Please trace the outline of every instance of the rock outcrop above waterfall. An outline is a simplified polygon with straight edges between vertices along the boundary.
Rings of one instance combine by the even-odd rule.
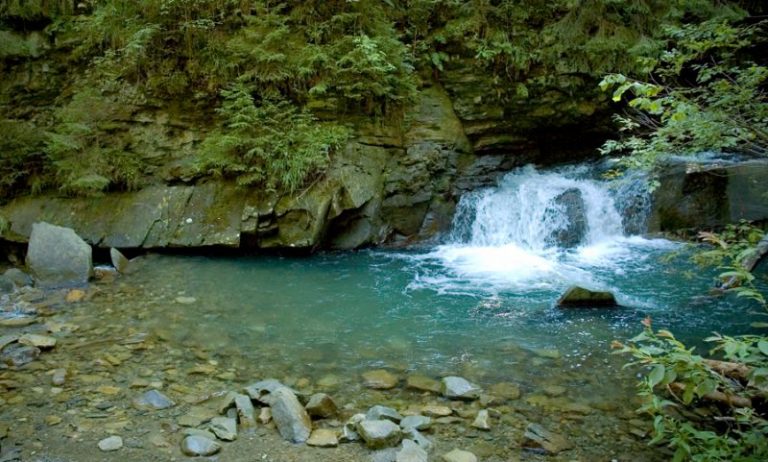
[[[649,222],[650,231],[673,231],[677,230],[718,227],[744,219],[753,221],[768,220],[768,160],[754,160],[742,162],[688,162],[680,160],[663,166],[659,185],[654,193],[652,211]]]

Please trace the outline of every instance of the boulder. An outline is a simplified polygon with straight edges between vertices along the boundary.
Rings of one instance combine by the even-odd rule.
[[[568,289],[560,298],[557,302],[557,306],[562,308],[579,307],[617,307],[618,305],[613,294],[605,291],[593,291],[577,286]]]
[[[583,241],[587,231],[586,208],[582,194],[580,190],[576,188],[568,188],[562,193],[555,197],[553,201],[555,208],[552,212],[566,217],[567,221],[564,226],[553,231],[548,240],[559,247],[568,248],[572,248],[577,246]]]
[[[398,425],[389,420],[364,420],[357,424],[357,432],[365,442],[367,446],[372,449],[379,449],[394,446],[400,442],[402,435],[400,428]]]
[[[33,224],[26,260],[27,265],[37,284],[44,287],[54,287],[86,284],[93,273],[91,246],[84,241],[71,229],[48,224],[43,222]]]
[[[443,396],[453,399],[472,400],[479,398],[481,392],[481,388],[463,378],[454,376],[443,377],[441,392]]]
[[[271,408],[272,418],[276,425],[281,436],[286,440],[296,443],[303,443],[309,438],[312,428],[310,417],[300,403],[292,390],[286,387],[280,387],[271,392],[269,398],[269,404]]]

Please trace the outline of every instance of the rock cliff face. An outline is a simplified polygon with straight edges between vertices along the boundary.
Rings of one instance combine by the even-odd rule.
[[[230,182],[196,179],[185,162],[204,132],[192,116],[169,117],[165,111],[139,111],[132,114],[125,128],[134,132],[133,138],[147,141],[139,150],[151,164],[151,153],[158,153],[154,172],[155,184],[131,193],[110,193],[96,198],[69,198],[50,195],[18,198],[0,208],[0,214],[7,222],[1,237],[14,242],[26,242],[34,222],[43,221],[73,228],[90,243],[103,247],[134,248],[189,248],[219,246],[247,248],[350,249],[389,242],[403,243],[429,239],[448,229],[458,197],[467,190],[493,184],[501,173],[529,162],[554,163],[565,158],[572,160],[590,154],[601,137],[585,135],[576,126],[600,126],[595,101],[575,100],[553,90],[543,99],[526,99],[503,103],[484,93],[484,78],[462,71],[459,65],[445,74],[445,87],[437,83],[424,87],[403,115],[384,121],[357,121],[355,136],[333,160],[327,176],[292,196],[239,188]]]

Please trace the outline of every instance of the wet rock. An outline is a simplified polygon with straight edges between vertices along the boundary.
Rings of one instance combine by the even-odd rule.
[[[414,415],[405,417],[400,421],[400,425],[403,430],[407,430],[411,428],[418,430],[426,430],[430,428],[432,421],[432,419],[428,417],[420,415]]]
[[[10,316],[0,316],[0,327],[21,327],[33,324],[37,322],[38,318],[34,316],[28,315],[23,315],[19,316],[14,314]],[[4,313],[0,312],[0,314],[1,315]]]
[[[406,380],[406,388],[422,391],[426,391],[436,393],[440,393],[441,388],[441,384],[438,380],[422,375],[409,375]]]
[[[398,425],[389,420],[364,420],[357,424],[357,432],[365,442],[367,446],[372,449],[379,449],[396,445],[400,442],[402,435],[401,431]]]
[[[180,426],[185,427],[197,427],[201,425],[206,422],[210,421],[212,417],[210,411],[204,408],[194,407],[188,411],[185,415],[179,417],[177,422]]]
[[[117,270],[110,266],[99,265],[94,267],[94,278],[99,281],[106,282],[113,282],[117,275]]]
[[[400,422],[403,417],[394,409],[392,408],[380,405],[375,405],[368,410],[365,415],[366,420],[382,420],[384,419],[392,421],[396,423]]]
[[[579,307],[614,307],[618,306],[613,294],[609,292],[599,291],[593,291],[577,286],[569,288],[560,298],[557,302],[557,306],[562,308]]]
[[[51,383],[56,386],[60,386],[66,383],[67,374],[67,370],[63,368],[59,368],[53,370],[51,377]]]
[[[132,401],[135,408],[142,409],[154,409],[158,410],[165,409],[175,406],[176,403],[170,399],[158,390],[153,389],[146,392]]]
[[[562,436],[547,430],[538,424],[532,423],[528,425],[524,434],[523,447],[530,448],[536,448],[544,450],[547,454],[555,454],[572,448],[573,446],[569,441]]]
[[[466,451],[457,449],[453,449],[453,450],[447,453],[442,455],[441,458],[444,462],[477,462],[477,457],[473,453]]]
[[[0,351],[8,345],[18,341],[20,337],[19,335],[15,334],[7,334],[9,335],[4,335],[0,336]]]
[[[187,296],[179,296],[175,298],[176,303],[178,303],[183,305],[187,305],[196,303],[197,299],[195,297]]]
[[[411,440],[403,440],[402,445],[402,449],[397,453],[396,462],[428,462],[428,453],[416,443]]]
[[[181,450],[185,455],[192,456],[210,456],[219,452],[222,447],[218,442],[203,436],[194,435],[192,436],[186,436],[181,443]]]
[[[44,287],[52,287],[85,284],[92,274],[92,251],[91,246],[81,239],[72,229],[57,226],[42,222],[34,224],[30,235],[26,263],[37,284]]]
[[[339,436],[340,442],[344,443],[349,442],[359,441],[361,438],[357,431],[357,425],[365,419],[365,414],[355,414],[346,422],[342,429],[340,437]]]
[[[577,246],[583,241],[587,231],[586,208],[582,194],[580,190],[576,188],[568,188],[562,193],[555,197],[553,201],[556,209],[552,212],[567,218],[567,222],[564,227],[555,230],[550,236],[548,240],[557,245],[564,248],[572,248]]]
[[[12,293],[15,289],[15,285],[12,280],[11,280],[4,275],[0,275],[0,295],[4,294],[8,294]]]
[[[110,257],[113,267],[120,273],[124,273],[127,271],[129,264],[129,260],[116,248],[112,247],[110,250]]]
[[[309,438],[305,443],[310,446],[321,447],[335,447],[339,445],[339,440],[335,431],[328,429],[315,429],[311,434]]]
[[[240,394],[235,397],[235,405],[241,427],[246,428],[252,428],[256,426],[255,410],[253,405],[249,396]]]
[[[13,367],[20,367],[33,361],[39,357],[40,353],[40,349],[36,347],[32,346],[17,344],[12,344],[3,349],[0,355],[0,362]]]
[[[34,283],[32,277],[23,271],[17,268],[10,268],[3,273],[4,278],[11,281],[14,285],[14,286],[18,288],[30,286]]]
[[[105,452],[117,451],[123,447],[123,439],[119,436],[113,436],[100,440],[98,444],[99,449]]]
[[[507,382],[501,382],[493,385],[489,388],[489,392],[493,395],[500,398],[510,400],[514,400],[519,399],[521,394],[519,386],[513,383]]]
[[[369,371],[362,374],[365,386],[369,388],[378,389],[391,389],[397,386],[399,379],[398,377],[388,371],[382,369]]]
[[[217,398],[214,405],[216,410],[219,414],[225,414],[229,408],[235,406],[235,400],[238,395],[238,393],[230,391],[218,398]]]
[[[441,392],[443,396],[453,399],[472,400],[479,398],[481,391],[480,387],[470,382],[463,378],[454,376],[443,377]]]
[[[23,334],[18,340],[19,343],[25,345],[32,346],[44,349],[48,348],[52,348],[56,345],[57,341],[54,337],[47,336],[34,334]]]
[[[478,429],[487,431],[491,429],[489,422],[490,418],[488,410],[479,410],[471,426]]]
[[[287,440],[296,443],[303,443],[309,438],[311,431],[311,421],[309,416],[305,410],[301,405],[292,390],[283,386],[272,391],[269,395],[269,403],[271,408],[272,418],[276,425],[282,437]]]
[[[237,426],[236,419],[225,417],[214,417],[209,424],[209,428],[216,436],[218,438],[225,441],[234,441],[237,437]]]
[[[328,418],[336,415],[338,411],[337,405],[330,396],[324,393],[317,393],[311,396],[305,408],[311,417]]]

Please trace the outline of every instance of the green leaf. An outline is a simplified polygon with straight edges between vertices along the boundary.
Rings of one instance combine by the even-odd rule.
[[[657,364],[653,368],[648,377],[651,387],[655,387],[658,384],[662,382],[665,376],[666,371],[665,366],[661,364]]]

